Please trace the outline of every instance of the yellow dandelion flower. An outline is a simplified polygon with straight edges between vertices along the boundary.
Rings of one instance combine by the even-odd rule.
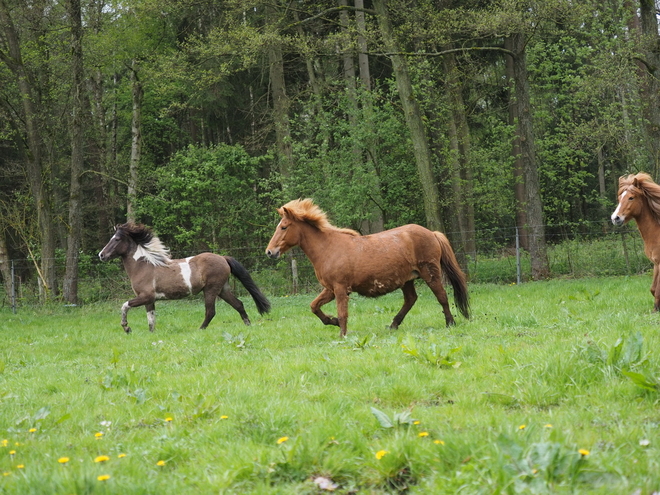
[[[526,427],[526,425],[524,424],[519,426],[519,430],[524,430]]]
[[[28,430],[30,431],[28,432],[33,433],[37,431],[37,430],[36,428],[32,428]]]
[[[2,447],[6,447],[8,445],[8,441],[7,439],[3,439],[0,443],[0,444]]]
[[[16,454],[16,450],[12,450],[8,453],[13,456],[14,455]]]
[[[544,427],[547,428],[552,428],[553,426],[554,425],[547,423],[549,424],[545,424]]]
[[[156,463],[158,467],[159,466],[165,466],[166,462],[167,461],[161,460],[160,460]]]
[[[20,464],[15,467],[18,469],[24,469],[25,465],[24,464]]]
[[[15,446],[20,446],[21,444],[19,442],[15,442]]]
[[[110,479],[111,477],[110,475],[106,474],[104,475],[99,475],[97,478],[98,481],[105,481]]]
[[[105,455],[99,455],[101,456],[97,456],[94,460],[95,463],[105,462],[109,460],[110,459],[109,456]]]
[[[445,445],[445,442],[442,440],[438,440],[440,439],[436,440],[433,442],[436,444],[442,445]]]
[[[281,444],[287,441],[288,441],[289,437],[285,436],[283,437],[282,437],[277,440],[277,444]]]
[[[118,456],[118,458],[122,458],[126,457],[126,454],[124,453],[120,453]]]
[[[172,417],[169,417],[165,418],[165,421],[168,422],[172,422],[173,420],[173,418]]]
[[[419,438],[420,437],[425,437],[429,436],[429,433],[425,431],[418,433]]]
[[[412,423],[415,425],[419,425],[421,422],[422,421],[416,420]]]
[[[97,432],[95,435],[96,438],[98,439],[102,438],[104,434],[102,433],[104,432]]]
[[[68,458],[70,457],[62,457],[58,459],[58,461],[59,463],[64,464],[68,463],[70,459]]]
[[[221,420],[228,419],[228,416],[226,415],[222,415],[220,418]]]
[[[585,449],[579,449],[578,452],[583,456],[588,456],[590,453],[590,451]]]
[[[389,453],[389,451],[385,450],[378,450],[380,451],[376,452],[375,457],[379,460]]]
[[[8,476],[12,473],[9,472],[3,472],[3,476]]]

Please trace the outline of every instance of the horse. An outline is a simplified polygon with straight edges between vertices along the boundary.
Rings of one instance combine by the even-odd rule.
[[[155,331],[155,301],[165,299],[180,299],[204,291],[205,309],[205,317],[199,329],[205,329],[215,315],[215,304],[217,296],[222,298],[238,312],[246,325],[251,325],[243,304],[232,292],[228,283],[230,274],[234,275],[243,285],[251,295],[260,314],[267,313],[270,309],[270,303],[257,286],[246,269],[235,258],[209,253],[204,253],[183,259],[171,259],[169,251],[153,233],[150,228],[143,225],[130,223],[116,225],[114,235],[98,255],[101,261],[107,261],[116,257],[120,257],[136,297],[125,302],[122,306],[122,316],[121,325],[126,333],[132,332],[126,319],[129,309],[144,305],[146,309],[150,333]]]
[[[455,303],[465,318],[469,318],[469,303],[466,278],[445,235],[439,232],[433,232],[419,225],[411,224],[378,233],[363,236],[354,230],[334,227],[329,221],[326,214],[310,199],[300,199],[291,201],[277,209],[281,219],[266,249],[266,256],[276,259],[292,247],[299,246],[312,263],[317,279],[324,289],[310,304],[312,312],[326,325],[334,325],[340,327],[340,339],[346,335],[347,329],[349,295],[354,292],[367,297],[377,297],[401,288],[405,302],[388,328],[397,329],[418,298],[413,280],[421,277],[433,292],[443,309],[446,326],[456,324],[449,307],[447,294],[442,284],[442,269],[453,286]],[[336,298],[337,317],[332,317],[322,312],[321,307]]]
[[[635,219],[639,231],[644,242],[645,254],[653,264],[653,277],[650,291],[654,298],[654,312],[660,310],[660,186],[654,182],[649,174],[642,172],[619,177],[618,204],[611,216],[612,223],[617,226],[623,225],[631,219]]]

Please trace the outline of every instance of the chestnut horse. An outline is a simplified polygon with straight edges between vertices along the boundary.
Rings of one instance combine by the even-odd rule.
[[[227,281],[231,273],[243,284],[254,300],[260,314],[268,312],[271,304],[258,288],[245,268],[235,258],[208,253],[204,253],[183,259],[170,259],[168,250],[147,226],[139,224],[128,223],[115,226],[115,233],[108,243],[98,255],[102,262],[120,256],[136,297],[125,302],[122,307],[122,317],[121,324],[126,333],[132,332],[126,319],[129,309],[143,305],[146,307],[149,329],[152,333],[155,328],[155,300],[160,299],[179,299],[204,291],[206,313],[200,329],[205,329],[215,315],[215,301],[218,296],[231,305],[241,316],[245,324],[249,325],[250,321],[242,303],[232,292]]]
[[[644,243],[645,254],[654,265],[652,284],[650,290],[654,298],[654,311],[660,310],[660,185],[654,183],[650,176],[643,172],[619,177],[618,204],[616,209],[610,217],[614,225],[620,226],[634,218]]]
[[[349,295],[353,292],[369,297],[377,297],[401,288],[404,296],[403,306],[390,325],[390,329],[397,329],[417,299],[414,280],[421,277],[431,289],[442,306],[447,326],[454,324],[454,319],[450,311],[447,294],[442,284],[442,268],[453,286],[456,305],[465,317],[469,319],[469,304],[466,280],[447,238],[441,232],[432,232],[421,226],[412,224],[374,234],[363,236],[353,230],[334,227],[329,222],[325,213],[309,199],[291,201],[277,210],[282,217],[266,250],[267,256],[276,259],[289,249],[298,245],[311,261],[318,279],[324,290],[311,302],[311,311],[326,325],[340,326],[340,337],[345,336],[347,331],[348,307]],[[330,317],[321,310],[322,306],[336,298],[337,317]]]

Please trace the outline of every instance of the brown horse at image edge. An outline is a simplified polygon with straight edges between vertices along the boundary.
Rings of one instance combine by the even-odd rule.
[[[645,254],[653,264],[653,277],[650,291],[654,298],[654,311],[660,310],[660,186],[654,182],[649,174],[640,171],[640,173],[619,177],[618,204],[610,219],[614,225],[621,226],[633,218],[636,222],[637,226],[644,243]]]
[[[281,219],[266,250],[267,256],[276,259],[293,246],[299,246],[312,263],[318,280],[325,289],[311,302],[311,311],[326,325],[340,326],[340,337],[345,336],[347,331],[348,307],[349,295],[354,292],[367,297],[377,297],[401,288],[404,296],[403,306],[391,323],[390,328],[397,329],[418,298],[413,281],[419,277],[424,280],[442,306],[447,326],[454,324],[454,319],[450,311],[447,294],[442,284],[442,273],[443,269],[453,288],[455,303],[462,314],[469,319],[469,303],[466,280],[446,236],[439,232],[432,232],[422,226],[411,224],[374,234],[362,236],[356,231],[338,228],[330,224],[325,213],[310,199],[292,200],[277,210]],[[336,298],[337,317],[331,317],[322,311],[320,307]]]
[[[98,255],[102,262],[116,257],[120,257],[136,297],[125,302],[122,307],[122,317],[121,324],[126,333],[132,332],[126,319],[129,309],[143,305],[146,307],[149,329],[152,333],[155,328],[155,301],[165,299],[180,299],[203,291],[206,313],[200,329],[206,328],[215,315],[215,298],[220,297],[233,307],[241,316],[245,324],[249,325],[250,321],[242,303],[231,291],[228,281],[230,274],[235,276],[244,286],[252,297],[260,314],[270,311],[270,303],[258,288],[246,269],[235,258],[209,253],[204,253],[183,259],[170,259],[169,251],[151,231],[148,227],[140,224],[127,223],[115,226],[115,233],[108,243]]]

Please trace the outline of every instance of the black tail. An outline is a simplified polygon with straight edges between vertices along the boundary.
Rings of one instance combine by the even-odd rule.
[[[237,260],[229,256],[224,256],[229,265],[232,273],[243,285],[252,297],[260,314],[263,314],[269,312],[271,306],[268,300],[259,289],[244,266],[240,264]]]
[[[451,246],[446,236],[440,232],[434,232],[442,248],[440,263],[454,290],[454,298],[456,305],[465,318],[469,318],[470,308],[467,284],[465,275],[462,271]]]

